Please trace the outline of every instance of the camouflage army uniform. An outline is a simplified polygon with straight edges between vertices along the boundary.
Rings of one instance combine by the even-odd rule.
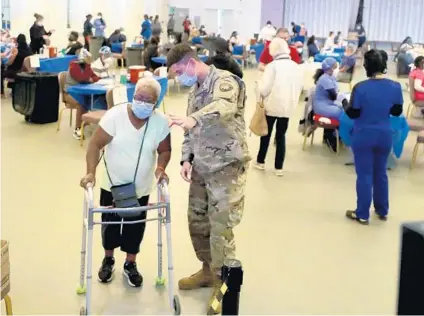
[[[196,254],[200,261],[209,265],[218,273],[225,258],[235,258],[235,246],[233,228],[241,221],[244,205],[244,189],[246,180],[247,164],[251,159],[248,152],[244,116],[246,93],[244,82],[239,78],[226,71],[220,70],[211,65],[210,73],[201,86],[192,88],[189,95],[187,115],[193,117],[197,122],[196,126],[185,134],[182,152],[182,161],[191,161],[193,165],[189,195],[188,219],[191,238]]]

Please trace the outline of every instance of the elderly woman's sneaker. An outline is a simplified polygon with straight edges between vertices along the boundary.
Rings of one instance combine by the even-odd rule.
[[[113,277],[114,267],[115,263],[115,259],[112,257],[105,257],[102,262],[102,265],[98,273],[98,280],[103,283],[108,283],[112,281]]]
[[[124,268],[123,273],[126,277],[129,285],[133,287],[140,287],[143,283],[143,278],[142,276],[137,269],[137,266],[135,262],[127,262],[124,264]]]
[[[80,128],[76,128],[74,131],[73,136],[75,139],[80,140],[81,138],[81,132]]]
[[[361,224],[366,225],[370,224],[369,223],[369,221],[365,219],[362,219],[358,217],[357,218],[356,211],[348,210],[346,213],[346,217],[350,219],[354,220]]]
[[[284,171],[281,169],[276,169],[275,171],[275,175],[280,177],[284,175]]]
[[[252,165],[257,169],[261,170],[265,170],[265,165],[264,163],[260,163],[256,162]]]

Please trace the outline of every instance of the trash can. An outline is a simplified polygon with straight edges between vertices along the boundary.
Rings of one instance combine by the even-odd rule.
[[[99,51],[101,47],[102,47],[105,40],[105,38],[100,36],[92,36],[90,42],[90,47],[89,45],[91,56],[92,54],[92,59],[93,61],[97,59],[99,56]]]
[[[58,118],[59,104],[59,83],[57,73],[41,72],[35,72],[27,73],[21,72],[16,77],[12,97],[12,104],[15,111],[25,116],[25,120],[29,122],[41,124],[57,122]]]
[[[144,65],[142,56],[143,52],[143,48],[135,48],[129,47],[127,48],[126,61],[127,67],[133,66],[137,66]]]

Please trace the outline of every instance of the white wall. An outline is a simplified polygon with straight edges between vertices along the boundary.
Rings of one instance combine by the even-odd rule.
[[[214,1],[206,0],[168,0],[169,7],[188,8],[190,9],[190,17],[199,16],[201,17],[201,24],[202,22],[202,17],[206,14],[205,10],[211,9],[220,10],[226,10],[223,14],[221,13],[220,19],[225,18],[224,22],[221,21],[221,25],[226,26],[228,28],[232,27],[235,29],[221,29],[220,31],[224,37],[229,36],[231,32],[235,30],[239,32],[240,36],[244,41],[252,37],[254,33],[258,33],[260,29],[261,7],[261,0],[212,0]],[[228,10],[233,10],[231,15]],[[206,30],[209,28],[206,24]]]
[[[85,17],[89,12],[95,16],[100,10],[107,23],[106,35],[108,36],[117,28],[124,27],[126,34],[130,40],[140,33],[142,17],[144,10],[143,1],[139,0],[68,0],[71,2],[70,11],[70,19],[71,29],[67,28],[67,0],[14,0],[10,2],[12,34],[16,35],[23,32],[27,37],[29,42],[29,30],[34,21],[33,14],[38,13],[44,16],[44,23],[46,30],[55,29],[56,31],[51,38],[52,44],[60,48],[66,47],[68,35],[71,30],[82,32]]]

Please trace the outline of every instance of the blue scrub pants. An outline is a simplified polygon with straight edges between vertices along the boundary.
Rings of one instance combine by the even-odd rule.
[[[375,211],[382,216],[387,216],[389,207],[387,167],[387,163],[392,147],[392,134],[391,130],[374,129],[370,128],[364,128],[353,132],[352,139],[352,150],[354,155],[355,167],[357,175],[356,187],[357,195],[357,203],[356,214],[358,218],[369,220],[371,202],[373,199]]]

